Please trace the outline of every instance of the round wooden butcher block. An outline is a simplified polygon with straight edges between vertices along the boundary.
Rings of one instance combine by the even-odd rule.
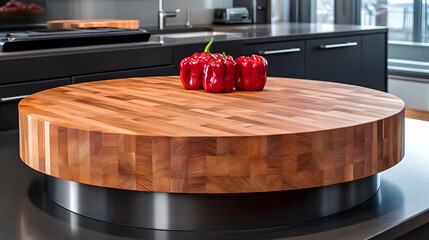
[[[394,96],[380,91],[349,85],[319,81],[279,78],[269,78],[264,91],[234,91],[230,93],[208,93],[203,90],[185,90],[177,76],[120,79],[85,83],[65,86],[47,90],[32,95],[19,102],[20,154],[23,161],[31,167],[45,174],[64,179],[97,186],[140,191],[186,193],[234,193],[279,191],[323,186],[350,181],[374,175],[397,164],[404,156],[404,101]]]

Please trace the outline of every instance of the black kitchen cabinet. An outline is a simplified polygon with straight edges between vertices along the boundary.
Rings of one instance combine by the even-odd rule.
[[[86,74],[100,73],[114,71],[172,65],[173,63],[173,52],[172,47],[161,47],[157,46],[133,49],[118,49],[98,51],[85,51],[73,53],[63,53],[59,52],[49,55],[31,55],[25,58],[0,59],[0,76],[1,84],[6,84],[16,82],[22,82],[38,80],[51,79],[62,77],[68,77]]]
[[[316,28],[311,24],[297,24],[285,23],[271,26],[260,25],[228,26],[219,27],[216,31],[232,31],[243,32],[243,36],[217,36],[211,50],[215,53],[225,52],[235,58],[244,55],[249,56],[253,54],[263,55],[268,61],[268,76],[323,80],[357,85],[387,91],[387,62],[386,49],[387,29],[383,28],[357,30],[358,26],[335,25],[331,32]],[[149,43],[99,46],[43,50],[13,53],[0,53],[0,98],[8,100],[0,103],[1,122],[0,131],[17,127],[17,100],[11,102],[9,97],[27,95],[42,90],[67,84],[132,77],[179,75],[180,60],[197,52],[202,52],[208,41],[208,37],[186,38],[180,39],[153,37]]]
[[[77,76],[72,77],[74,83],[81,83],[85,82],[94,81],[114,79],[125,78],[136,77],[155,76],[178,75],[178,73],[173,64],[168,66],[156,67],[148,68],[136,69],[120,71],[107,72],[103,73],[92,74]]]
[[[386,49],[387,43],[385,34],[373,34],[369,35],[362,35],[362,79],[361,86],[375,89],[383,91],[387,91],[387,77],[386,70],[387,66],[386,55]]]
[[[70,84],[72,83],[71,78],[60,78],[51,80],[39,81],[23,83],[0,85],[0,131],[4,131],[18,128],[18,105],[19,101],[27,95],[40,91],[47,89]]]
[[[268,62],[268,76],[275,77],[303,78],[305,78],[305,40],[295,41],[279,42],[259,44],[246,45],[244,48],[244,54],[248,56],[255,54],[264,56]]]
[[[352,36],[350,37],[344,37],[326,38],[310,40],[307,40],[306,45],[306,59],[307,63],[306,74],[306,79],[318,80],[322,80],[350,84],[357,85],[361,85],[361,67],[362,57],[361,53],[362,47],[362,43],[361,36]]]

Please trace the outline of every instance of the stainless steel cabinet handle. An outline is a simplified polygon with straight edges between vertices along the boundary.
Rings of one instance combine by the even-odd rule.
[[[30,95],[19,95],[21,96],[16,96],[8,97],[0,98],[0,102],[2,103],[6,102],[17,101],[22,99]]]
[[[290,48],[288,49],[275,50],[265,51],[258,51],[259,55],[270,55],[277,54],[288,53],[299,52],[302,50],[299,48]]]
[[[323,49],[327,49],[338,48],[347,47],[356,46],[359,44],[356,42],[349,42],[345,43],[331,44],[325,45],[321,45],[320,48]]]

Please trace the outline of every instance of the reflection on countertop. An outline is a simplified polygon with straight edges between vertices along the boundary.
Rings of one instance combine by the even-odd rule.
[[[341,33],[352,33],[358,31],[366,31],[371,32],[384,31],[388,28],[373,26],[347,25],[329,24],[305,23],[285,23],[261,24],[250,24],[228,25],[220,25],[206,26],[214,32],[230,33],[228,34],[213,34],[215,41],[248,40],[262,41],[268,37],[273,38],[279,38],[279,40],[285,40],[300,36],[314,35],[314,37],[320,37],[326,35]],[[154,32],[151,38],[151,41],[160,41],[165,45],[172,45],[186,43],[195,43],[208,42],[213,35],[208,34],[205,36],[195,36],[169,39],[168,35],[173,33],[184,33],[179,27],[176,32],[173,29],[165,33]],[[210,32],[207,30],[197,31],[200,32]],[[188,31],[192,33],[196,31]]]

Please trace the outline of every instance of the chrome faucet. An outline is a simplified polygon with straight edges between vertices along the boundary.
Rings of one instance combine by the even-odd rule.
[[[180,12],[180,9],[176,9],[175,11],[164,11],[163,8],[163,0],[159,0],[159,4],[158,21],[158,26],[159,30],[163,30],[165,28],[166,24],[166,17],[175,17],[178,15],[176,14]]]
[[[192,21],[191,10],[190,8],[187,8],[187,12],[186,25],[184,25],[188,28],[191,28],[192,27],[192,23],[191,19]]]

